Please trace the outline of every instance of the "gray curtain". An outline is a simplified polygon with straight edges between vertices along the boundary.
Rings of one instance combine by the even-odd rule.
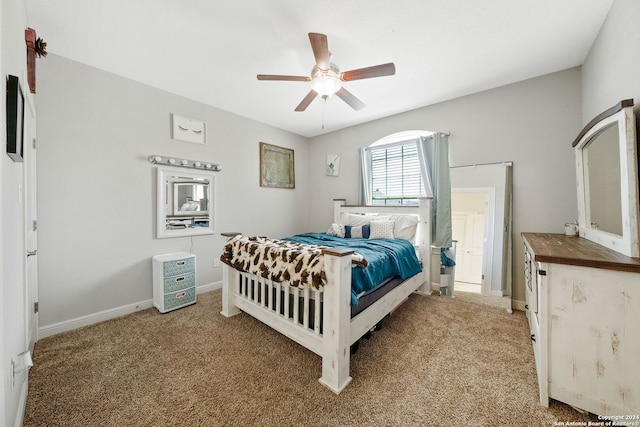
[[[361,173],[360,192],[359,197],[361,205],[372,205],[372,197],[370,185],[368,184],[370,180],[369,171],[370,158],[369,151],[365,148],[360,148],[361,166]]]
[[[433,195],[432,226],[432,246],[448,248],[451,247],[452,234],[451,217],[451,185],[449,169],[449,160],[448,135],[438,132],[426,137],[421,137],[421,161],[427,165],[426,172],[423,167],[423,174],[428,174],[429,180],[425,180],[426,183],[430,182]]]

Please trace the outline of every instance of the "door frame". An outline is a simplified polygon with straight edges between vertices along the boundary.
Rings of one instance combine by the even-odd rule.
[[[23,189],[24,193],[23,204],[24,221],[23,226],[25,255],[24,262],[24,283],[25,313],[25,339],[29,350],[33,353],[35,343],[38,339],[38,314],[35,310],[34,304],[38,301],[38,259],[37,252],[38,248],[37,231],[37,166],[36,143],[36,111],[31,94],[25,92],[24,136],[23,161]],[[31,257],[28,252],[36,252]]]

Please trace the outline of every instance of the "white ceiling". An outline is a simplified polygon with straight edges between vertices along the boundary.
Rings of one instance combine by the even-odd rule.
[[[582,64],[614,0],[233,0],[26,0],[28,24],[47,42],[48,52],[86,64],[308,137]],[[324,103],[319,97],[302,113],[293,110],[311,88],[307,82],[257,81],[256,74],[309,75],[314,59],[308,36],[309,31],[327,34],[333,62],[343,71],[394,61],[397,70],[395,75],[345,83],[345,88],[367,104],[363,110],[354,111],[335,95]]]

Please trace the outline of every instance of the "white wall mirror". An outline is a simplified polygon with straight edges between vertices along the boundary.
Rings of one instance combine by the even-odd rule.
[[[212,173],[173,168],[157,167],[157,238],[163,238],[187,236],[210,234],[214,234],[215,184],[215,179]]]
[[[600,115],[590,122],[580,134],[574,143],[576,159],[578,190],[578,223],[581,236],[622,254],[633,257],[640,257],[640,247],[638,239],[639,219],[638,174],[638,150],[636,136],[636,122],[633,110],[633,100],[625,100]]]

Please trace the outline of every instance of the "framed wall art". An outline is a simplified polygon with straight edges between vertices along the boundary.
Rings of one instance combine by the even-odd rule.
[[[327,156],[326,169],[326,175],[329,176],[339,176],[340,165],[341,157],[340,155],[331,154]]]
[[[265,187],[282,188],[295,189],[294,150],[265,143],[260,141],[260,186]]]
[[[182,116],[176,114],[172,114],[172,139],[195,143],[202,144],[206,144],[206,136],[207,126],[206,122]]]
[[[18,77],[8,74],[6,84],[6,151],[8,156],[15,162],[22,162],[23,158],[24,112],[24,95]]]

